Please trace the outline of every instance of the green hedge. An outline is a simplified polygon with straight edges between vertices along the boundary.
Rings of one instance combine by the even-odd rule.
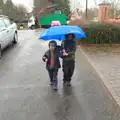
[[[82,44],[83,43],[90,44],[119,44],[120,42],[120,28],[118,27],[113,26],[115,25],[105,24],[97,24],[93,23],[95,24],[90,24],[86,26],[82,26],[84,32],[86,33],[87,37],[86,39],[81,39]]]

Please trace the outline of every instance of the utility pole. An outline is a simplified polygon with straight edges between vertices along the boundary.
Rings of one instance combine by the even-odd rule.
[[[75,2],[77,1],[74,0],[74,10],[76,7],[76,3]]]
[[[88,0],[86,0],[86,18],[88,18],[88,13],[87,15],[88,11]]]
[[[76,16],[76,0],[74,0],[74,10]]]

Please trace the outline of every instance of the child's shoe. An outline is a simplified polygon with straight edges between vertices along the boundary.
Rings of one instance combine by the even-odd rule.
[[[67,86],[70,87],[71,86],[71,82],[67,82]]]
[[[53,84],[53,82],[50,82],[51,87]]]
[[[54,90],[58,90],[58,88],[56,84],[53,84],[52,87]]]

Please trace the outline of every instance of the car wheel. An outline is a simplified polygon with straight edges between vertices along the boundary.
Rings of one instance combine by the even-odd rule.
[[[2,56],[2,51],[1,46],[0,44],[0,60]]]
[[[15,45],[18,41],[18,37],[17,33],[15,33],[13,42]]]
[[[34,30],[35,28],[35,26],[31,26],[31,29]]]

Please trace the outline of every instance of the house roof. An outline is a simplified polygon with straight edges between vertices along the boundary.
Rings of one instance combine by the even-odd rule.
[[[52,5],[48,5],[45,7],[40,9],[39,13],[41,14],[44,13],[45,10],[48,9],[53,8],[57,6],[57,4],[50,4]]]

